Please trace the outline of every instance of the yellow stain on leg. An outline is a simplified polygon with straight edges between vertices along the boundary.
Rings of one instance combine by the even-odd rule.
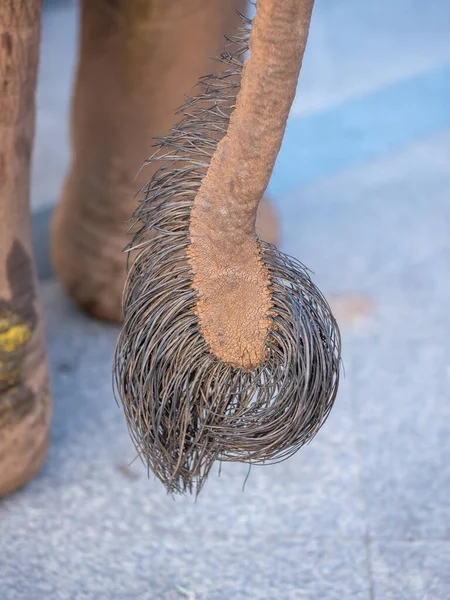
[[[25,352],[25,346],[32,336],[32,327],[18,315],[10,311],[0,314],[0,392],[19,384],[20,379],[21,369],[21,365]]]
[[[24,345],[31,337],[31,329],[29,325],[25,323],[21,323],[10,326],[6,331],[2,331],[2,322],[6,319],[0,319],[0,352],[8,353],[15,352],[19,347]]]
[[[31,410],[34,400],[34,394],[22,383],[22,364],[25,356],[26,346],[32,335],[32,325],[12,311],[7,311],[0,314],[0,430],[13,425],[20,420]]]
[[[0,383],[5,382],[11,387],[20,375],[20,369],[5,370],[7,364],[6,361],[0,361]],[[1,371],[4,370],[4,372]]]

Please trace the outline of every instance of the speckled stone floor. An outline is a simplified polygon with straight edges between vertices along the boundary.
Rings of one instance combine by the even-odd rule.
[[[34,227],[42,277],[41,290],[47,317],[55,405],[50,456],[41,474],[21,491],[0,503],[0,600],[118,600],[131,598],[155,600],[448,600],[450,594],[450,176],[450,4],[446,0],[363,3],[358,0],[318,0],[298,95],[271,187],[283,225],[283,249],[306,263],[335,307],[342,328],[345,375],[333,413],[312,444],[281,465],[253,469],[243,491],[247,468],[242,465],[225,465],[220,478],[215,473],[196,502],[189,498],[172,500],[134,458],[124,421],[111,392],[111,359],[118,328],[97,322],[76,311],[48,270],[44,241],[49,212],[54,204],[67,160],[67,105],[74,58],[75,8],[71,2],[49,4],[45,12],[33,184]]]

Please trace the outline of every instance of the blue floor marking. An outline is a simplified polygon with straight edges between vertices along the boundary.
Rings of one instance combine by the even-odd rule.
[[[440,68],[377,90],[372,93],[350,100],[319,113],[303,117],[291,118],[288,123],[284,140],[269,187],[269,192],[274,195],[288,193],[303,185],[309,184],[340,171],[400,149],[417,140],[437,133],[450,127],[450,64]]]

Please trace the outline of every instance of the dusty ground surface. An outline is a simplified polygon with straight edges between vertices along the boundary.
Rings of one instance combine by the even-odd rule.
[[[219,479],[215,473],[195,504],[191,498],[172,500],[136,461],[123,418],[111,394],[111,360],[117,329],[91,320],[74,309],[48,271],[43,240],[48,214],[56,199],[67,159],[67,105],[75,49],[75,8],[71,2],[49,5],[45,13],[37,136],[33,182],[33,208],[53,375],[54,415],[50,456],[41,475],[26,488],[0,504],[0,597],[4,600],[86,599],[217,600],[445,600],[450,597],[450,328],[450,2],[443,0],[427,3],[416,0],[365,2],[358,0],[318,0],[305,65],[285,141],[271,185],[283,224],[283,249],[305,262],[334,306],[342,327],[345,374],[334,411],[313,444],[279,466],[253,469],[243,492],[246,466],[226,464]]]

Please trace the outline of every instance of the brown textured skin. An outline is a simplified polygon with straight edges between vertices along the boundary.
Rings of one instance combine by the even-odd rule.
[[[144,161],[152,152],[152,137],[165,134],[179,118],[175,112],[200,76],[218,67],[211,59],[224,42],[223,34],[234,30],[241,23],[235,9],[245,10],[245,0],[83,0],[81,4],[81,35],[80,54],[72,110],[72,164],[66,180],[61,202],[57,209],[52,228],[52,256],[55,269],[69,294],[83,307],[99,317],[115,320],[121,319],[121,296],[125,279],[126,256],[121,251],[129,241],[127,222],[136,206],[136,192],[151,179],[152,167],[147,167],[135,178]],[[265,230],[269,219],[269,211],[265,211]],[[268,235],[274,238],[275,231],[269,227]]]
[[[44,341],[44,328],[37,296],[37,284],[31,249],[29,203],[30,163],[34,130],[34,102],[40,32],[41,0],[22,2],[15,0],[1,0],[0,5],[0,268],[0,496],[9,493],[27,482],[40,468],[46,455],[51,407],[48,374]]]
[[[288,115],[295,93],[298,76],[306,43],[314,0],[259,0],[250,38],[250,56],[243,69],[241,88],[226,136],[219,143],[206,176],[195,199],[192,211],[190,227],[191,244],[189,253],[194,275],[194,287],[199,293],[198,312],[203,335],[211,350],[218,359],[248,368],[259,363],[263,358],[264,343],[269,323],[268,315],[271,305],[268,275],[259,256],[255,227],[258,204],[267,186],[282,140]]]

